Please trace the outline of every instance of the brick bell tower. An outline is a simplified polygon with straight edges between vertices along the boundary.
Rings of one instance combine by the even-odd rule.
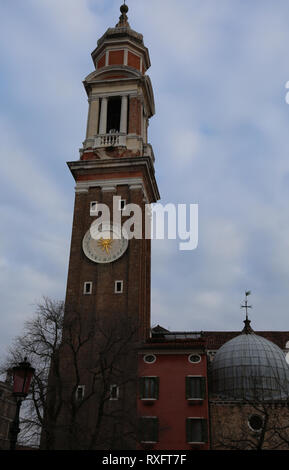
[[[149,53],[143,42],[143,36],[130,28],[127,15],[128,8],[125,4],[120,7],[121,15],[116,26],[108,29],[98,41],[96,49],[91,53],[95,69],[83,82],[88,98],[89,105],[86,137],[80,152],[80,160],[67,163],[75,181],[75,202],[64,318],[63,342],[61,346],[58,379],[52,379],[54,398],[60,394],[60,410],[57,416],[52,448],[93,449],[134,448],[136,436],[137,342],[148,338],[150,326],[150,286],[151,252],[149,239],[111,240],[106,245],[91,238],[90,227],[96,216],[98,204],[106,204],[112,213],[115,195],[119,197],[117,201],[122,223],[129,217],[121,215],[127,204],[134,203],[140,207],[144,217],[145,205],[155,202],[160,198],[154,172],[154,156],[147,134],[149,120],[155,113],[153,92],[150,79],[146,74],[150,64]],[[112,222],[107,230],[113,232],[114,228]]]
[[[82,250],[83,239],[93,220],[93,215],[98,203],[106,204],[113,211],[113,197],[118,195],[121,200],[119,209],[130,203],[138,204],[144,211],[144,205],[155,202],[160,198],[154,174],[154,154],[147,135],[149,120],[155,113],[153,92],[151,82],[146,72],[150,65],[149,53],[143,42],[143,36],[130,28],[127,16],[128,7],[124,4],[120,7],[121,13],[119,21],[115,28],[109,28],[98,41],[97,47],[91,54],[96,69],[84,79],[84,86],[88,96],[89,105],[86,138],[80,151],[80,160],[68,163],[76,184],[76,193],[67,289],[66,304],[76,306],[80,309],[105,315],[122,311],[139,318],[142,337],[146,337],[150,327],[150,240],[130,240],[126,252],[118,259],[104,264],[100,258],[100,250],[96,247],[95,258]]]

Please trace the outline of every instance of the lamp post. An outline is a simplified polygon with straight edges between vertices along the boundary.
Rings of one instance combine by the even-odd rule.
[[[29,391],[30,384],[35,370],[25,358],[23,362],[21,362],[16,366],[12,368],[13,376],[13,390],[12,394],[16,399],[16,410],[14,419],[10,427],[10,450],[15,450],[19,431],[19,421],[20,409],[22,402],[26,397]]]

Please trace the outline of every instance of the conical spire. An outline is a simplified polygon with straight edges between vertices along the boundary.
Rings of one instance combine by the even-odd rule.
[[[116,26],[117,28],[122,27],[130,27],[129,22],[128,24],[128,19],[127,14],[128,10],[129,10],[127,5],[126,5],[124,1],[124,3],[120,8],[121,15],[120,15],[118,24]]]

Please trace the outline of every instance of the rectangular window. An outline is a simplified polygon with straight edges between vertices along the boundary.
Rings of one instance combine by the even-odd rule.
[[[143,443],[154,443],[158,442],[158,437],[159,429],[158,418],[156,417],[143,417],[139,418],[139,441]]]
[[[110,386],[110,400],[118,400],[119,396],[119,388],[116,384]]]
[[[97,201],[91,201],[90,204],[90,215],[93,216],[97,215]]]
[[[123,281],[117,280],[119,281],[115,281],[115,293],[123,293]]]
[[[113,133],[111,134],[119,133],[120,129],[121,104],[121,97],[111,97],[108,99],[107,118],[107,133]]]
[[[202,400],[205,398],[206,394],[206,379],[205,377],[193,376],[187,376],[186,379],[186,399],[191,400],[197,399]]]
[[[84,385],[80,385],[77,387],[76,394],[76,400],[78,401],[82,401],[84,397],[85,387]]]
[[[122,199],[120,199],[119,202],[119,210],[121,211],[125,208],[126,204],[126,200]]]
[[[90,295],[92,292],[92,282],[88,281],[90,282],[85,282],[84,284],[84,288],[83,293],[86,295]]]
[[[159,398],[159,377],[140,377],[140,398],[143,399],[153,399],[155,400]]]
[[[187,418],[186,421],[186,434],[187,442],[190,443],[206,443],[208,440],[208,433],[207,420],[204,418]]]

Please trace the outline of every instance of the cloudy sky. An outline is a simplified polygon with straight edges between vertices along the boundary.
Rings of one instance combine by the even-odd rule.
[[[289,0],[132,0],[128,2],[130,27],[144,34],[145,45],[150,49],[152,67],[149,71],[155,92],[156,114],[151,120],[149,131],[156,158],[156,174],[163,203],[199,203],[199,245],[195,251],[178,251],[178,241],[154,241],[152,253],[152,322],[176,330],[240,330],[244,314],[239,308],[246,289],[252,290],[252,327],[261,330],[289,330],[289,105],[285,102],[286,83],[289,79]],[[0,33],[1,83],[0,130],[1,165],[0,170],[0,294],[1,298],[0,349],[1,354],[30,316],[42,295],[63,300],[65,293],[74,198],[74,182],[65,162],[79,159],[78,150],[84,141],[87,113],[87,101],[82,81],[93,69],[90,54],[100,36],[118,21],[120,0],[1,0],[0,5],[1,28]]]

